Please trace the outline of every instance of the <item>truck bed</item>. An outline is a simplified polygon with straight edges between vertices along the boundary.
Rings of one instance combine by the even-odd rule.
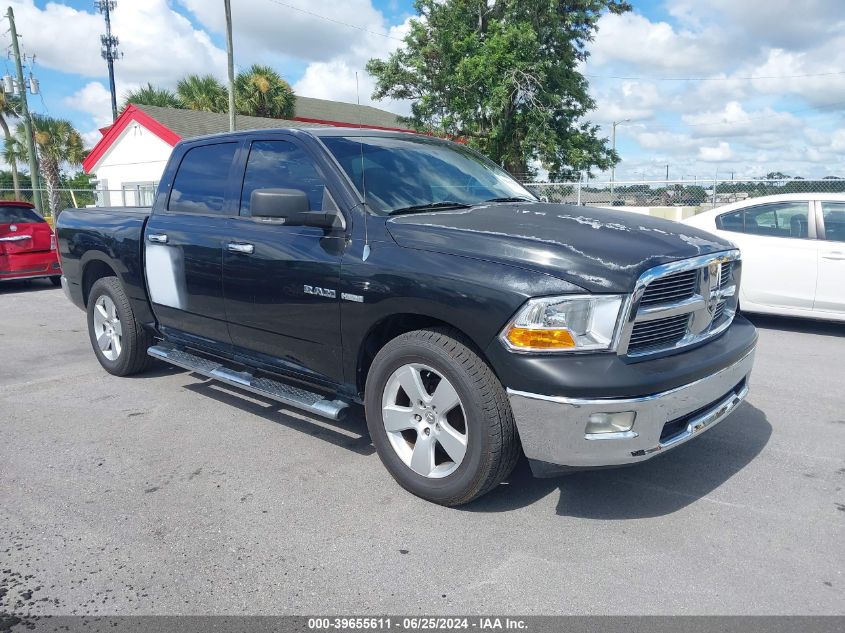
[[[68,293],[72,301],[79,306],[84,307],[89,288],[87,276],[97,269],[107,265],[122,282],[137,313],[152,323],[153,318],[146,295],[142,257],[142,243],[145,224],[152,211],[150,207],[92,207],[80,209],[70,208],[63,211],[57,220],[56,233]]]

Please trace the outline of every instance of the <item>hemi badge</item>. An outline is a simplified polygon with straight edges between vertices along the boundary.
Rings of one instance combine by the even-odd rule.
[[[341,294],[341,298],[344,300],[361,303],[363,303],[364,299],[363,295],[359,295],[343,292]]]

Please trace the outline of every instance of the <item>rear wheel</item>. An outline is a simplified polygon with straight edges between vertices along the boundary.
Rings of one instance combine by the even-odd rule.
[[[89,335],[95,353],[100,363],[109,373],[119,376],[127,376],[145,370],[150,359],[146,352],[152,341],[151,336],[137,323],[128,298],[119,280],[115,277],[104,277],[94,283],[89,294],[87,311]]]
[[[431,329],[406,333],[387,343],[372,362],[366,385],[366,417],[372,440],[383,463],[398,483],[415,495],[443,505],[461,505],[481,496],[500,483],[512,470],[519,456],[519,443],[512,414],[504,388],[488,365],[457,332],[447,329]]]

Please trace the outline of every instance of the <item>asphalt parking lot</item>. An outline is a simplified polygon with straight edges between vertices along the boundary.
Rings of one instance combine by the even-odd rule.
[[[553,480],[532,480],[524,463],[501,488],[464,509],[445,509],[410,496],[392,481],[363,435],[361,418],[334,424],[281,409],[275,404],[165,366],[138,377],[119,379],[102,372],[89,346],[84,315],[47,282],[0,286],[0,611],[37,614],[505,614],[845,614],[845,326],[759,317],[760,343],[748,401],[727,421],[676,451],[636,467],[580,473]]]

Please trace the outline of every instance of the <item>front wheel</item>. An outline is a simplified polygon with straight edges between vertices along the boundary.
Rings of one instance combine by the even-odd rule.
[[[126,376],[143,371],[148,364],[150,359],[146,352],[152,341],[149,334],[137,323],[129,300],[119,280],[115,277],[104,277],[94,283],[89,294],[87,309],[89,336],[97,358],[104,369],[113,375]]]
[[[513,418],[505,390],[488,365],[457,332],[447,329],[430,329],[406,333],[387,343],[378,353],[371,366],[366,385],[365,399],[367,423],[373,443],[383,463],[397,482],[415,495],[443,505],[454,506],[466,503],[484,494],[497,485],[511,472],[519,456],[519,443]]]

